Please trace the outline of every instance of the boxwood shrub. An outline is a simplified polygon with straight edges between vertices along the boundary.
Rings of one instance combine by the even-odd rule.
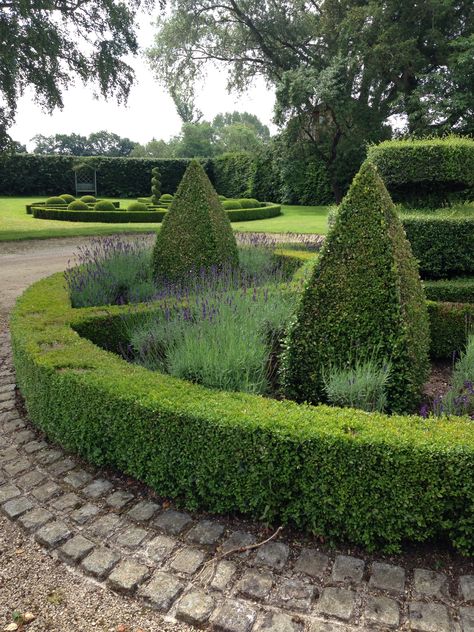
[[[434,301],[439,301],[465,303],[474,303],[474,277],[464,277],[451,279],[431,280],[425,281],[424,285],[427,298]]]
[[[292,524],[332,541],[341,539],[367,547],[398,551],[404,541],[419,542],[444,537],[464,554],[474,553],[474,436],[470,420],[458,418],[424,420],[418,417],[386,416],[324,406],[315,407],[240,393],[219,392],[136,366],[96,346],[77,332],[104,339],[119,329],[112,324],[124,308],[72,309],[61,273],[32,285],[20,298],[12,316],[12,342],[18,381],[32,421],[54,441],[100,466],[113,466],[149,485],[162,496],[173,498],[189,509],[200,508],[218,513],[239,512],[276,524]]]

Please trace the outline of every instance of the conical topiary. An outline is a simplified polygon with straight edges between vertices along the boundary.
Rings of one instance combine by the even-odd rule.
[[[151,182],[152,186],[151,189],[152,193],[151,200],[152,204],[158,206],[160,202],[161,190],[161,175],[159,169],[156,167],[152,169],[152,177]]]
[[[365,162],[355,178],[339,209],[335,223],[327,238],[322,252],[304,291],[294,319],[289,329],[283,361],[283,378],[287,396],[298,401],[324,402],[322,376],[329,368],[349,366],[357,358],[372,357],[375,352],[380,360],[391,361],[391,371],[387,388],[388,406],[391,411],[411,411],[416,404],[427,374],[429,342],[428,316],[417,264],[392,201],[374,166]]]
[[[178,281],[184,280],[191,273],[214,267],[238,266],[237,244],[227,215],[222,207],[217,194],[202,167],[198,161],[192,161],[186,171],[162,224],[161,229],[157,236],[153,256],[154,271],[157,278]]]

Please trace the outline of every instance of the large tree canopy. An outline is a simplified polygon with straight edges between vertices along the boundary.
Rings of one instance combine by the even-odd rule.
[[[73,133],[71,134],[57,134],[50,136],[46,136],[39,134],[31,139],[36,143],[33,152],[39,154],[54,154],[84,156],[129,156],[136,144],[128,138],[123,138],[116,134],[102,130],[102,131],[91,133],[88,137]]]
[[[125,2],[118,0],[0,0],[0,151],[9,145],[8,127],[14,122],[18,99],[28,85],[34,87],[36,100],[48,111],[63,105],[61,93],[77,76],[85,83],[92,82],[97,92],[103,96],[113,95],[120,101],[127,97],[133,78],[132,68],[124,59],[125,54],[137,52],[138,46],[134,31],[135,15],[139,6],[149,4],[150,0],[129,0]]]
[[[196,83],[203,71],[206,62],[225,63],[228,69],[228,87],[243,90],[256,75],[260,75],[277,88],[276,121],[282,125],[293,122],[301,139],[308,141],[326,164],[338,198],[337,164],[344,161],[344,153],[387,136],[387,123],[392,115],[402,115],[410,133],[437,133],[450,130],[466,133],[474,132],[474,3],[470,0],[421,0],[415,3],[404,3],[399,0],[221,0],[169,0],[170,12],[160,21],[155,46],[148,52],[151,63],[158,76],[180,85]]]

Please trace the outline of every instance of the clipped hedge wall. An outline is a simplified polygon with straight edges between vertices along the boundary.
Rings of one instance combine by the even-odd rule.
[[[425,278],[448,278],[454,276],[474,274],[474,218],[464,217],[452,217],[435,214],[402,216],[402,222],[416,258],[419,260],[420,272]]]
[[[443,139],[415,140],[398,140],[386,141],[368,148],[367,159],[376,165],[394,201],[418,207],[439,207],[456,201],[474,199],[474,139],[451,136]]]
[[[213,183],[218,193],[230,198],[234,198],[249,197],[253,195],[253,182],[256,167],[254,156],[247,152],[233,152],[224,154],[218,157],[213,160],[213,173],[214,179]]]
[[[331,540],[341,539],[368,547],[397,551],[404,541],[422,541],[444,537],[465,554],[474,552],[473,524],[474,516],[474,436],[468,419],[426,420],[417,417],[387,416],[324,406],[314,407],[239,393],[215,391],[140,367],[102,350],[75,332],[85,323],[103,337],[108,329],[102,309],[71,309],[61,273],[35,283],[20,298],[12,316],[12,339],[17,378],[32,421],[56,442],[99,465],[115,467],[153,487],[160,495],[177,499],[184,507],[223,513],[238,511],[274,523],[290,523]],[[124,308],[109,308],[111,316]]]
[[[75,189],[75,183],[73,166],[79,163],[89,165],[97,170],[98,194],[103,197],[135,198],[147,194],[150,188],[150,172],[155,166],[159,169],[161,177],[161,188],[163,192],[172,193],[176,190],[190,160],[184,159],[161,160],[144,158],[110,157],[49,156],[34,154],[15,154],[0,156],[0,195],[13,195],[20,196],[35,195],[48,196],[53,191],[65,191],[73,193]],[[202,164],[212,181],[212,164],[210,160],[202,160]]]
[[[38,219],[44,219],[64,221],[96,222],[117,223],[137,222],[154,223],[161,223],[168,210],[143,211],[98,211],[94,210],[80,211],[73,211],[66,208],[62,209],[48,208],[42,206],[30,205],[30,210],[34,217]],[[268,218],[275,217],[281,214],[281,205],[269,204],[264,207],[249,209],[228,210],[226,212],[231,222],[249,221]]]
[[[474,303],[474,277],[465,277],[446,280],[442,279],[438,280],[425,281],[424,285],[426,296],[429,300],[447,302],[470,303]]]
[[[460,352],[465,349],[468,333],[474,328],[474,304],[460,303],[438,302],[428,301],[427,304],[430,323],[431,344],[430,349],[430,354],[433,359],[452,361]]]

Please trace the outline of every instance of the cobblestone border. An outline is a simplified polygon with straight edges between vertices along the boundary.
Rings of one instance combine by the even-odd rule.
[[[0,511],[24,529],[53,556],[120,593],[134,596],[145,604],[171,617],[199,627],[226,632],[349,632],[369,630],[412,630],[418,632],[474,632],[474,574],[459,576],[454,589],[445,574],[429,569],[416,569],[412,571],[381,561],[370,562],[348,555],[329,555],[314,548],[297,549],[283,538],[271,541],[257,549],[208,563],[217,555],[255,542],[254,534],[239,530],[232,531],[218,519],[205,519],[164,507],[157,502],[139,496],[119,479],[103,477],[98,471],[41,438],[16,408],[15,381],[8,331],[0,335],[1,356],[0,373]]]

